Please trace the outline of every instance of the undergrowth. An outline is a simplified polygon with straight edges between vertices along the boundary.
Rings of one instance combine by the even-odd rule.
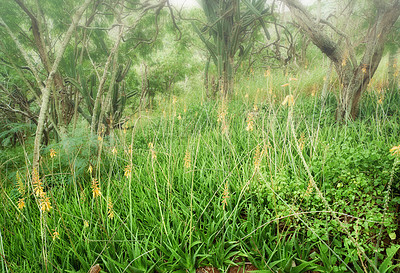
[[[40,173],[36,177],[29,172],[31,149],[29,139],[23,147],[2,151],[0,158],[2,204],[0,212],[2,269],[12,272],[86,272],[96,263],[108,272],[193,272],[201,266],[213,266],[225,273],[234,263],[249,262],[264,272],[394,272],[399,258],[396,254],[399,248],[398,209],[400,204],[398,154],[399,134],[398,93],[386,91],[385,100],[379,101],[383,91],[372,88],[364,95],[359,119],[346,125],[335,123],[335,92],[331,93],[325,105],[320,101],[321,75],[314,81],[287,75],[271,75],[267,72],[240,80],[232,99],[197,100],[189,104],[184,96],[162,98],[152,111],[136,114],[120,129],[97,138],[90,138],[85,126],[71,134],[67,142],[54,143],[43,148]]]

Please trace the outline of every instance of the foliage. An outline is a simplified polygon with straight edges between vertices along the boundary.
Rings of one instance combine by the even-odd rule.
[[[249,261],[259,269],[287,272],[340,272],[347,271],[362,272],[364,265],[371,271],[374,266],[359,255],[362,251],[374,261],[376,242],[369,240],[381,234],[385,238],[378,247],[378,272],[395,272],[398,244],[396,213],[399,198],[397,189],[387,193],[388,182],[394,171],[393,189],[398,187],[400,170],[388,150],[397,143],[396,134],[386,134],[386,129],[399,130],[398,126],[386,121],[384,116],[363,119],[352,125],[332,125],[332,115],[316,117],[321,111],[318,100],[310,96],[298,96],[294,108],[295,133],[302,150],[298,152],[288,123],[290,119],[288,106],[281,106],[283,95],[274,102],[268,93],[258,93],[256,81],[249,89],[245,83],[243,91],[255,93],[239,94],[229,102],[222,100],[217,102],[203,101],[186,106],[176,97],[160,105],[157,113],[147,121],[142,118],[129,121],[128,126],[135,125],[132,129],[115,131],[110,136],[94,140],[87,139],[85,130],[66,143],[50,145],[43,153],[41,176],[47,193],[52,196],[52,208],[42,220],[34,196],[20,193],[16,174],[10,176],[11,182],[2,191],[2,196],[8,196],[2,209],[1,218],[7,262],[13,270],[28,268],[33,272],[45,268],[45,261],[39,258],[45,244],[49,271],[62,269],[87,271],[93,263],[98,263],[108,271],[159,271],[194,270],[202,266],[211,265],[224,270],[243,261]],[[305,158],[318,187],[333,210],[329,211],[310,184],[308,175],[302,166],[301,155]],[[46,221],[46,244],[41,240],[40,221]],[[97,180],[101,197],[93,197],[93,179]],[[247,130],[249,112],[254,114],[252,130]],[[20,169],[23,185],[28,185],[29,177]],[[18,199],[25,197],[25,208],[18,209]],[[384,201],[389,193],[391,197],[386,211]],[[2,165],[11,174],[14,165]],[[361,248],[354,245],[349,236],[354,236]],[[301,77],[297,83],[292,83],[293,90],[302,83]],[[369,130],[373,125],[380,123],[379,130]],[[262,74],[253,77],[268,81]],[[223,118],[229,130],[224,133]],[[51,150],[57,151],[51,158]],[[380,221],[384,221],[382,232]]]
[[[266,37],[270,38],[263,18],[268,15],[268,8],[265,0],[249,1],[243,1],[233,0],[225,1],[205,0],[200,3],[207,19],[207,23],[203,25],[199,26],[193,23],[194,30],[198,34],[206,49],[209,55],[209,59],[206,64],[205,73],[208,74],[210,60],[212,60],[216,68],[218,85],[217,90],[221,89],[223,94],[227,95],[233,92],[233,81],[235,72],[240,65],[243,59],[247,57],[254,43],[253,38],[261,26],[264,29]]]
[[[242,57],[250,65],[241,69],[234,82],[234,91],[229,98],[208,99],[202,84],[201,68],[204,63],[204,41],[195,40],[190,19],[196,11],[178,13],[172,8],[179,30],[170,20],[171,14],[161,10],[143,15],[139,12],[150,2],[127,1],[123,17],[132,27],[127,29],[114,60],[110,54],[115,42],[115,29],[106,30],[116,19],[115,9],[108,9],[117,2],[97,1],[82,22],[96,14],[91,24],[80,27],[65,52],[58,71],[79,113],[64,139],[56,139],[51,132],[59,113],[55,104],[51,106],[46,127],[48,138],[41,147],[40,170],[32,170],[33,135],[40,102],[39,88],[3,27],[0,31],[5,37],[0,43],[0,123],[0,199],[0,261],[2,270],[12,272],[87,272],[97,263],[107,272],[194,272],[202,267],[215,267],[221,272],[233,271],[235,266],[257,268],[261,272],[394,272],[399,268],[400,237],[397,217],[400,201],[399,93],[385,83],[386,71],[381,67],[362,98],[359,119],[347,124],[336,123],[334,117],[340,85],[335,76],[325,79],[328,64],[314,47],[306,53],[304,63],[294,63],[282,69],[273,69],[261,63],[262,56]],[[20,34],[20,41],[36,61],[41,79],[46,73],[30,40],[29,22],[13,1],[5,1],[11,15],[0,9],[0,15],[18,33],[17,19],[27,35]],[[50,38],[62,36],[70,20],[67,11],[57,17],[61,1],[44,1],[45,17],[55,21],[48,25]],[[102,122],[107,128],[91,135],[88,120],[105,111]],[[243,47],[265,38],[255,23],[247,34]],[[103,72],[105,77],[100,113],[93,110]],[[137,107],[146,93],[154,101],[151,108]],[[210,44],[218,40],[212,33],[198,29]],[[332,90],[322,104],[321,93],[325,84]],[[251,7],[241,0],[240,9],[243,13]],[[109,58],[114,68],[104,72],[104,67]],[[299,39],[293,39],[295,48],[300,48]],[[155,19],[161,24],[156,35]],[[67,5],[75,6],[76,1],[68,0]],[[26,1],[30,8],[36,5],[33,1]],[[28,104],[17,104],[17,97]],[[211,32],[219,23],[208,27]],[[13,141],[16,134],[21,142]],[[240,49],[233,56],[240,57]],[[147,74],[141,69],[147,65]],[[12,111],[3,111],[8,105]],[[263,1],[250,1],[254,5]]]

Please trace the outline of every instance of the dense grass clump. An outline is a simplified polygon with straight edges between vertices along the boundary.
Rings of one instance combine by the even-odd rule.
[[[335,96],[332,92],[325,104],[321,104],[319,91],[321,87],[310,80],[292,77],[288,82],[285,76],[264,74],[240,81],[231,99],[198,100],[190,104],[182,97],[165,98],[152,112],[143,112],[133,116],[121,129],[91,140],[86,129],[76,131],[67,143],[54,143],[42,150],[41,172],[33,179],[29,171],[30,143],[23,149],[4,151],[1,156],[1,195],[3,202],[0,213],[1,233],[0,250],[6,267],[16,272],[34,272],[49,271],[86,272],[97,263],[108,272],[193,272],[201,266],[212,266],[226,272],[231,265],[248,262],[264,272],[391,272],[396,267],[399,238],[397,210],[400,204],[398,154],[399,112],[394,110],[399,101],[398,93],[388,94],[382,103],[372,89],[364,98],[359,119],[349,124],[335,124]]]

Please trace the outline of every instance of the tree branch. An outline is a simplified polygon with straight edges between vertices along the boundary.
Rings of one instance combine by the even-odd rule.
[[[342,62],[343,57],[343,51],[336,42],[335,42],[327,35],[323,31],[320,26],[313,18],[313,17],[306,9],[298,0],[280,0],[287,5],[292,14],[297,20],[302,29],[307,32],[313,43],[335,63],[337,64]]]

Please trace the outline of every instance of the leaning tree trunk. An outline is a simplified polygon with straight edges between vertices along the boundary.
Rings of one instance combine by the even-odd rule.
[[[323,30],[320,25],[305,7],[297,0],[282,0],[289,8],[293,16],[301,27],[309,36],[314,44],[327,56],[331,59],[334,64],[342,87],[340,99],[338,105],[336,116],[339,121],[347,121],[355,118],[358,113],[358,107],[361,96],[374,74],[381,60],[385,43],[388,35],[400,15],[400,0],[396,0],[390,4],[382,4],[374,21],[365,38],[365,47],[362,59],[358,65],[354,47],[350,47],[350,41],[347,35],[329,24],[331,23],[321,19],[320,22],[328,25],[348,41],[345,48],[338,43],[332,40]]]
[[[49,102],[51,91],[51,87],[60,62],[65,50],[78,23],[81,17],[86,9],[89,5],[92,0],[86,0],[84,4],[77,10],[75,14],[72,18],[72,22],[59,49],[56,54],[56,58],[51,70],[49,74],[45,85],[42,89],[42,102],[40,110],[37,128],[35,138],[34,144],[33,161],[33,170],[36,170],[38,173],[39,167],[40,153],[40,149],[43,133],[44,126],[48,109]]]

